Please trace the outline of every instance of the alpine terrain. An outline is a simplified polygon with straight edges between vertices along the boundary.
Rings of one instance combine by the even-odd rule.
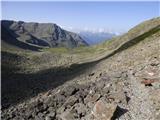
[[[81,37],[74,33],[62,29],[55,24],[45,23],[32,23],[9,21],[1,21],[2,48],[1,52],[2,72],[2,120],[160,120],[160,17],[143,22],[131,29],[126,33],[120,36],[115,37],[100,44],[89,46]]]
[[[19,47],[24,47],[27,49],[33,49],[33,46],[40,47],[66,47],[71,48],[79,46],[86,46],[87,44],[80,36],[74,33],[61,29],[58,25],[50,23],[37,23],[31,22],[27,23],[22,21],[15,22],[15,21],[2,20],[1,22],[2,28],[2,41],[3,39],[2,45],[4,41],[5,42],[16,45],[15,44]]]

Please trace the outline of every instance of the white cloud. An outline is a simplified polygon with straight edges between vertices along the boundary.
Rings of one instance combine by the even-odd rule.
[[[83,28],[76,28],[69,26],[61,26],[63,29],[74,32],[78,33],[83,32],[87,32],[98,33],[102,33],[102,32],[106,33],[110,33],[118,35],[122,34],[126,32],[126,30],[118,29],[104,28],[95,28],[87,27],[87,26]]]

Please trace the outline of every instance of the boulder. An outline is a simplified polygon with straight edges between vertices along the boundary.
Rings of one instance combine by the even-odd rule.
[[[104,100],[99,100],[99,102],[98,100],[94,106],[93,111],[92,109],[92,113],[96,120],[111,120],[112,116],[113,117],[115,110],[116,112],[117,106],[117,105],[105,102]]]

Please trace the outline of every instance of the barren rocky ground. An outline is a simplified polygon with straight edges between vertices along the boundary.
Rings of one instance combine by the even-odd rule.
[[[40,93],[38,95],[16,104],[2,110],[2,119],[7,120],[159,120],[160,118],[160,53],[160,32],[159,30],[146,37],[138,37],[139,41],[137,43],[136,39],[129,43],[130,45],[126,47],[122,45],[118,52],[115,52],[107,57],[103,59],[85,64],[86,67],[78,69],[70,74],[69,75],[75,74],[74,77],[70,77],[71,80],[65,80],[65,76],[68,79],[67,75],[65,74],[60,75],[57,80],[61,81],[61,77],[66,82],[56,87]],[[136,42],[136,44],[132,43]]]

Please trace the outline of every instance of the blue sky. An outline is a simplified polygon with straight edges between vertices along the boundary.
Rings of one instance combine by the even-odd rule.
[[[2,19],[19,20],[31,22],[50,22],[55,23],[66,29],[71,30],[78,29],[82,29],[88,30],[86,29],[105,30],[103,29],[108,30],[119,32],[121,31],[125,31],[131,28],[141,22],[145,20],[151,19],[151,18],[160,16],[159,9],[159,5],[158,1],[156,2],[126,2],[72,2],[38,2],[22,2],[18,1],[20,2],[2,2]]]

